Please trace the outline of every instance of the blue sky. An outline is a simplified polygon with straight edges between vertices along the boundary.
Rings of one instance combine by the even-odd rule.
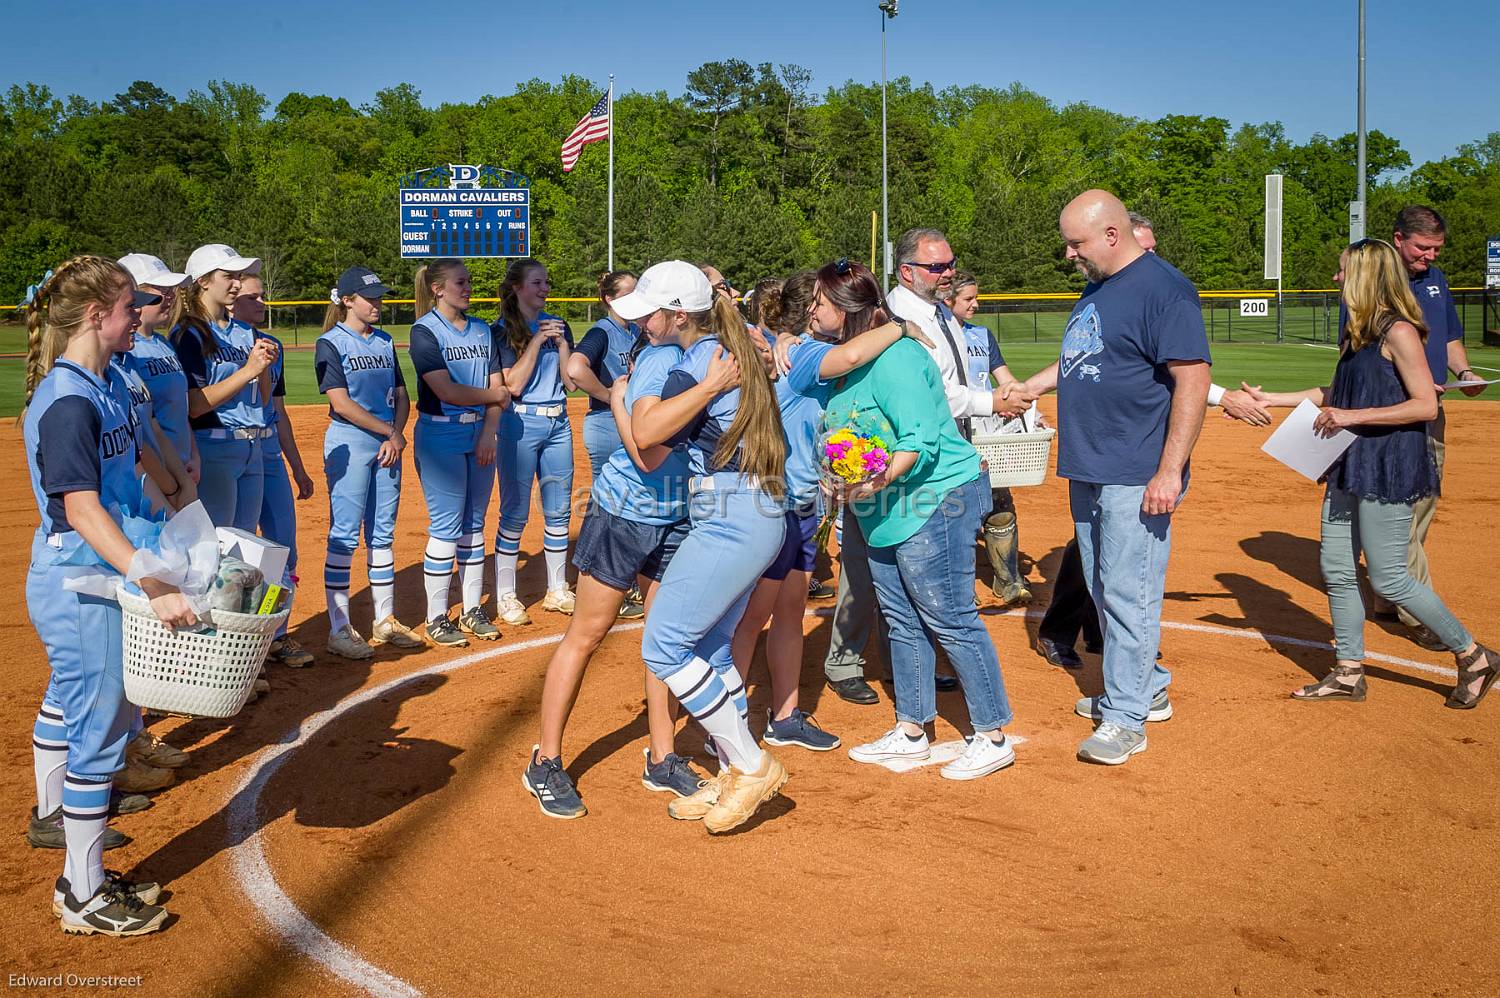
[[[755,3],[552,0],[500,14],[493,5],[421,5],[380,0],[334,4],[271,0],[220,7],[177,0],[124,4],[74,0],[15,0],[4,18],[8,38],[0,83],[41,82],[60,93],[107,100],[136,79],[148,79],[179,96],[213,78],[250,82],[276,102],[290,90],[342,96],[359,105],[385,86],[410,81],[429,104],[510,93],[518,81],[573,72],[601,81],[614,71],[622,90],[682,92],[686,72],[706,61],[729,58],[802,64],[813,72],[816,90],[848,80],[879,80],[879,16],[875,0],[765,0]],[[900,16],[889,24],[890,74],[937,85],[976,83],[1002,88],[1015,80],[1059,103],[1082,101],[1149,119],[1172,113],[1219,115],[1235,123],[1280,120],[1294,140],[1354,131],[1356,0],[1083,0],[1054,4],[1008,0],[902,0]],[[1395,136],[1419,163],[1500,128],[1500,86],[1494,74],[1500,27],[1489,0],[1437,4],[1368,0],[1368,124]]]

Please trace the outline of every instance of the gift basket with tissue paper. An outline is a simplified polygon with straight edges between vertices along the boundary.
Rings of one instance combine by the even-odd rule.
[[[999,427],[979,426],[971,442],[984,462],[992,488],[1041,485],[1046,477],[1051,449],[1057,430],[1046,427],[1034,402],[1027,411],[1013,418],[993,417],[991,421],[1000,423]]]
[[[137,524],[132,539],[139,550],[127,578],[114,577],[115,595],[122,609],[124,684],[127,699],[138,706],[159,711],[209,717],[231,717],[245,705],[275,635],[290,613],[291,590],[284,583],[287,549],[242,531],[215,529],[200,503],[193,503],[163,523]],[[177,586],[199,614],[200,624],[192,629],[169,630],[154,614],[149,600],[135,584],[142,578],[154,578]]]

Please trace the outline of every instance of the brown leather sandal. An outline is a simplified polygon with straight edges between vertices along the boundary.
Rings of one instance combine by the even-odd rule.
[[[1445,706],[1454,709],[1471,709],[1477,706],[1500,675],[1500,655],[1476,641],[1473,651],[1457,658],[1459,680],[1445,702]],[[1477,691],[1470,695],[1466,690],[1477,680],[1481,681]]]
[[[1367,688],[1362,667],[1335,666],[1326,677],[1318,682],[1306,685],[1292,692],[1292,698],[1304,701],[1336,701],[1361,702],[1366,699]],[[1355,677],[1355,682],[1349,683],[1341,680]]]

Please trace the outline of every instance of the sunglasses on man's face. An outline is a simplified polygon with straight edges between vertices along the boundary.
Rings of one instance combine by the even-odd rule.
[[[956,270],[958,260],[954,258],[945,262],[929,263],[914,261],[905,261],[906,265],[922,269],[935,276],[939,276],[949,271]]]

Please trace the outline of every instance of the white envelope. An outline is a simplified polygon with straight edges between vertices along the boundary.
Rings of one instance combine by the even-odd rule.
[[[1356,435],[1343,429],[1331,437],[1322,437],[1313,430],[1313,423],[1320,411],[1319,407],[1305,398],[1282,422],[1261,447],[1264,452],[1314,482],[1318,481],[1328,469],[1354,442]]]

